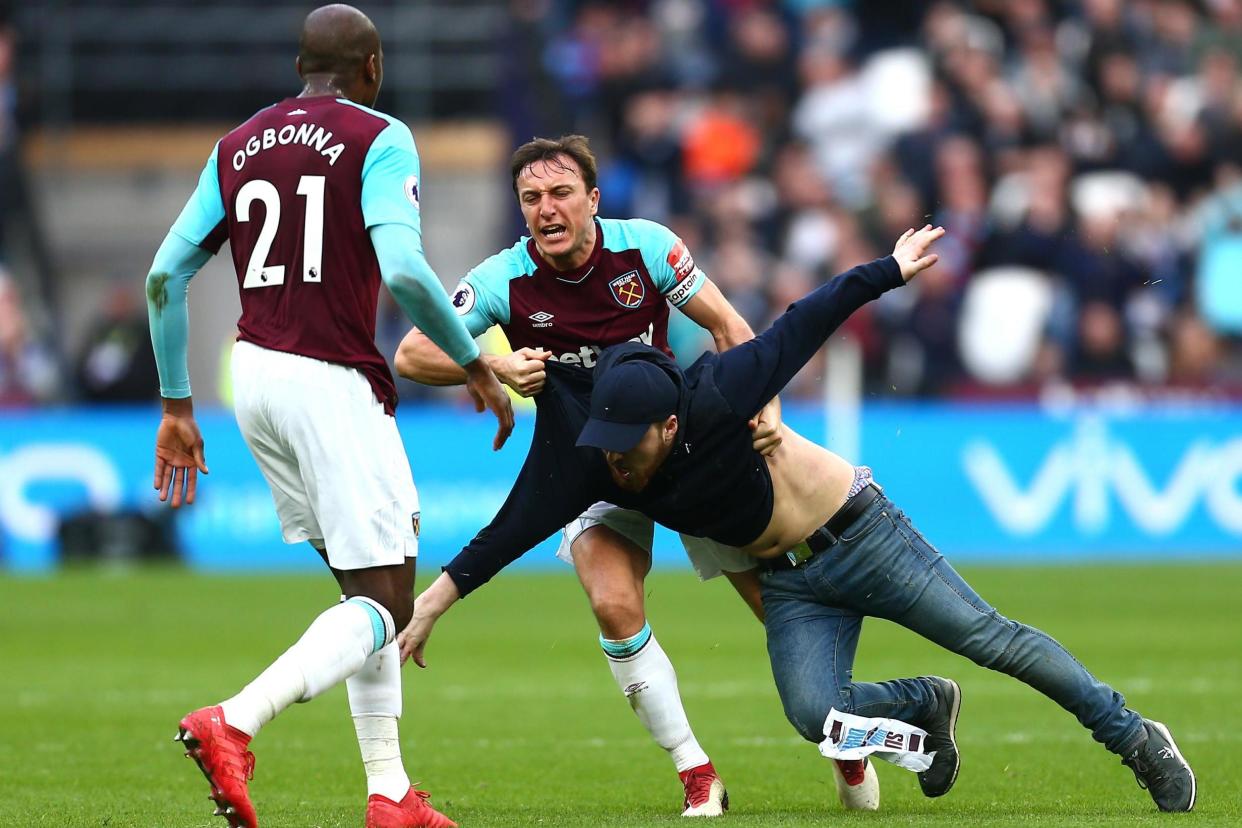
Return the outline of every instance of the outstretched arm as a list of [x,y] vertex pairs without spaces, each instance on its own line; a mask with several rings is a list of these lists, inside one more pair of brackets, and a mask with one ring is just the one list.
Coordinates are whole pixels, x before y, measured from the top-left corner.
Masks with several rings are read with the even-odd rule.
[[927,226],[917,231],[909,229],[897,242],[892,255],[851,269],[796,302],[763,334],[716,357],[715,376],[718,388],[739,416],[750,418],[772,399],[814,355],[834,331],[856,310],[888,290],[902,286],[920,272],[935,264],[939,257],[927,252],[931,244],[944,234],[944,229]]

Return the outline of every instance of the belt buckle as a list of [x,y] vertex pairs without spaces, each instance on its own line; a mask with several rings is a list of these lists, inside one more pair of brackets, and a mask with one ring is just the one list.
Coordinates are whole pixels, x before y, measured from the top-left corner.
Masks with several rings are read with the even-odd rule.
[[815,554],[810,548],[805,540],[800,542],[794,547],[784,553],[790,562],[791,566],[796,568],[807,561]]

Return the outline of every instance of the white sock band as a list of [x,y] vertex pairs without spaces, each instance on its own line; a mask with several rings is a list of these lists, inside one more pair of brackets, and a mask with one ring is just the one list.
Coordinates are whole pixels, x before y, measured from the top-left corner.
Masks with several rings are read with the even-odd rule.
[[[638,635],[621,641],[601,640],[608,662],[618,686],[626,696],[638,717],[655,741],[669,753],[679,773],[706,763],[708,759],[692,732],[681,701],[673,666],[647,625]],[[611,652],[632,651],[636,639],[643,642],[634,654],[618,659]]]
[[399,803],[411,785],[401,759],[398,723],[402,710],[401,678],[398,647],[393,641],[370,656],[361,669],[345,680],[355,729],[367,779],[368,795],[379,794]]

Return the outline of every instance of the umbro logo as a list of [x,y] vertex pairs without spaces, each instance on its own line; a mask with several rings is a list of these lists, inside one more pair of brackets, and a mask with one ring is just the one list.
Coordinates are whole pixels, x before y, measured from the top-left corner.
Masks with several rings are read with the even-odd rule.
[[626,697],[631,697],[647,688],[647,683],[642,681],[631,684],[624,688],[623,692]]
[[539,311],[527,317],[534,322],[533,327],[540,328],[545,328],[553,326],[551,321],[555,315],[544,311]]
[[299,108],[294,110],[287,113],[288,116],[301,115],[307,114],[307,111]]

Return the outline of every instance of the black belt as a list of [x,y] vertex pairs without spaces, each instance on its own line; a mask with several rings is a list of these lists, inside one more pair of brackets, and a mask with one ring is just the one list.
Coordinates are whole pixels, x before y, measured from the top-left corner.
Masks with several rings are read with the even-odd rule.
[[817,554],[833,546],[842,534],[861,516],[864,511],[881,493],[880,489],[873,481],[847,500],[827,521],[793,549],[775,557],[759,559],[758,564],[760,569],[768,572],[792,569],[800,566]]

